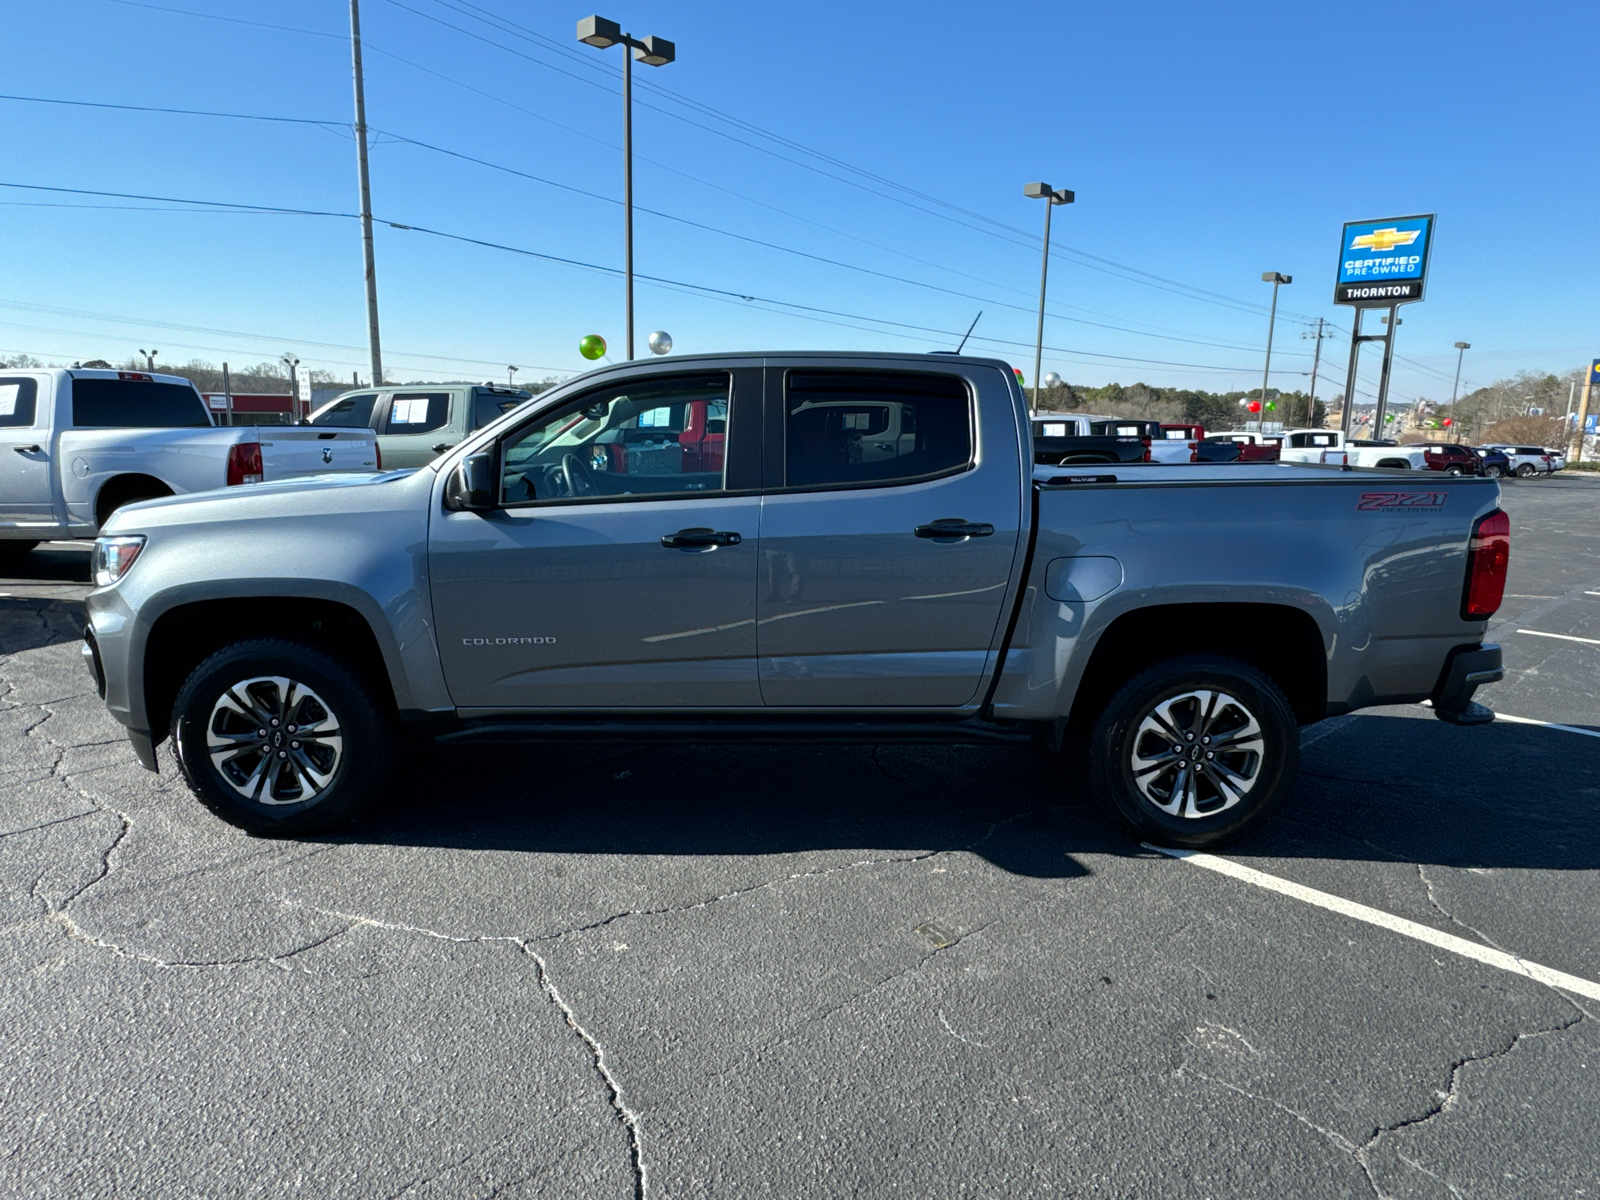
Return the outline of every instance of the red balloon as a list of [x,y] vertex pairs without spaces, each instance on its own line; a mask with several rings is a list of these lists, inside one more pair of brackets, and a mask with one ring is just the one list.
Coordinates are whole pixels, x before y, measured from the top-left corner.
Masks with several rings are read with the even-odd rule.
[[1248,405],[1248,411],[1253,413],[1261,411],[1261,405],[1260,401],[1250,401]]
[[1452,419],[1447,417],[1443,419],[1442,423],[1443,427],[1449,428],[1452,424]]

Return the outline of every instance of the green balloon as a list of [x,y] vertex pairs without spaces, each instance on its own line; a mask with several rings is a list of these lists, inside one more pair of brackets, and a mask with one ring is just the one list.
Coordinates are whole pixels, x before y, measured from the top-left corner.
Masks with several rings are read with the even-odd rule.
[[583,337],[579,343],[579,350],[583,357],[592,360],[596,360],[602,357],[606,352],[606,342],[600,335],[592,334]]
[[1276,402],[1269,401],[1265,407],[1270,411],[1276,410]]

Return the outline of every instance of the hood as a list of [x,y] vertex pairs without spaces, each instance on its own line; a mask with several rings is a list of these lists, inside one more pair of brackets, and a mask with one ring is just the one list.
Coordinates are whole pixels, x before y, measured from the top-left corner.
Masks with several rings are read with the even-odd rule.
[[345,473],[301,477],[282,481],[241,485],[138,502],[118,509],[101,531],[105,533],[129,533],[151,528],[222,522],[288,518],[334,512],[387,511],[425,501],[431,489],[433,472],[404,469],[369,474]]

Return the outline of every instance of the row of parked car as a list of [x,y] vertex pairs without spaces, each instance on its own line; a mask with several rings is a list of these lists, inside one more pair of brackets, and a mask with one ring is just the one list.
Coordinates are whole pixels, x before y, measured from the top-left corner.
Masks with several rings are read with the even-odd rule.
[[1478,447],[1454,443],[1400,443],[1394,440],[1347,439],[1339,429],[1293,429],[1264,434],[1254,430],[1208,433],[1203,425],[1081,415],[1033,414],[1036,456],[1052,465],[1103,463],[1198,463],[1278,461],[1436,471],[1455,476],[1524,477],[1553,474],[1567,465],[1563,452],[1542,447],[1496,443]]

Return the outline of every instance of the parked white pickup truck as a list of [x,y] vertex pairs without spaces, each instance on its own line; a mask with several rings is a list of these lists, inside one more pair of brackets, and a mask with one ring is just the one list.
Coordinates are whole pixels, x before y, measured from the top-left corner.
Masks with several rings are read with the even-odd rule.
[[1382,468],[1428,470],[1424,446],[1402,446],[1395,443],[1346,439],[1341,430],[1319,429],[1293,429],[1276,436],[1281,439],[1280,461]]
[[141,500],[299,476],[381,470],[374,434],[370,429],[320,429],[298,426],[214,427],[205,403],[190,381],[170,375],[97,369],[51,369],[31,371],[0,371],[0,553],[24,553],[39,541],[67,537],[91,538],[118,507]]

